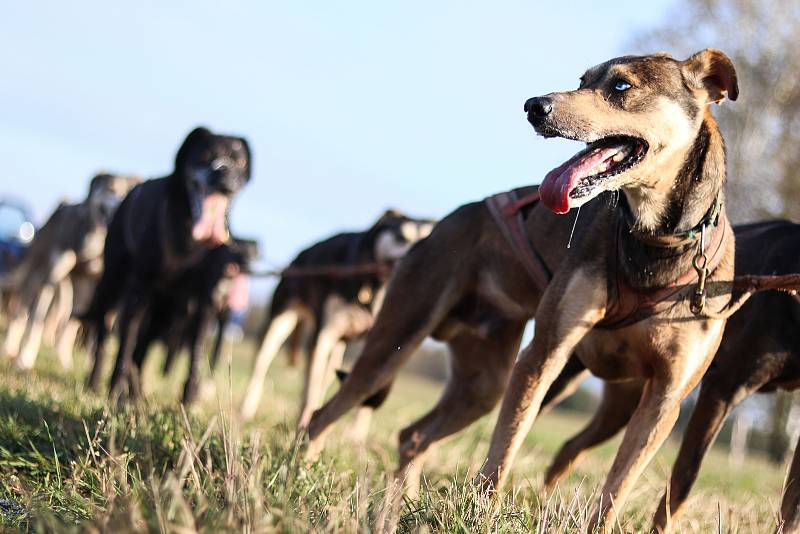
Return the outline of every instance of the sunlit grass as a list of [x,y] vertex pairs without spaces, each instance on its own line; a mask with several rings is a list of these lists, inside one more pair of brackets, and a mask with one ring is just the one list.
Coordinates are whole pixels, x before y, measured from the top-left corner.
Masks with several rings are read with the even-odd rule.
[[[217,371],[214,388],[206,387],[201,401],[186,412],[177,403],[185,365],[165,379],[157,375],[160,355],[154,354],[145,370],[146,402],[112,410],[105,399],[84,390],[85,363],[70,373],[62,372],[49,353],[43,353],[35,373],[21,373],[3,362],[0,371],[0,526],[39,530],[156,531],[287,531],[373,531],[394,464],[397,431],[432,408],[441,386],[423,378],[403,375],[386,404],[376,415],[367,447],[355,447],[344,438],[347,421],[319,461],[308,465],[302,459],[294,439],[294,420],[298,406],[301,370],[289,368],[281,358],[271,370],[258,419],[241,427],[234,414],[247,382],[250,348],[242,347],[233,365]],[[555,411],[537,422],[514,468],[513,488],[505,494],[499,508],[477,494],[471,480],[485,457],[494,416],[488,417],[432,452],[426,464],[424,489],[416,501],[405,500],[398,523],[399,531],[482,532],[577,532],[584,525],[593,497],[609,467],[620,438],[591,452],[553,495],[545,497],[540,494],[542,473],[558,447],[586,421],[587,415]],[[681,522],[682,532],[728,531],[735,532],[765,532],[775,527],[783,470],[762,460],[750,458],[742,466],[730,467],[723,451],[711,451]],[[671,441],[644,474],[620,521],[625,532],[642,530],[648,525],[677,446]]]

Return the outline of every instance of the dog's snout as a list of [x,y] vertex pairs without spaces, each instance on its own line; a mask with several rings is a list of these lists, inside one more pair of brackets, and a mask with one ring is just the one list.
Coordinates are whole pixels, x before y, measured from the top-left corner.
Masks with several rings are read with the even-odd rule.
[[544,118],[552,112],[553,105],[551,99],[547,97],[534,97],[526,101],[524,107],[524,111],[534,118]]

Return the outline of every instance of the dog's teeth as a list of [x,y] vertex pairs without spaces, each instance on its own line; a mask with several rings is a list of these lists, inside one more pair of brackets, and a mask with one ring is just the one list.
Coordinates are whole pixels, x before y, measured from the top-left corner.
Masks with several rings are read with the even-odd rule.
[[612,158],[616,163],[618,163],[624,160],[627,155],[628,150],[626,149],[628,148],[623,148],[623,149],[617,152]]

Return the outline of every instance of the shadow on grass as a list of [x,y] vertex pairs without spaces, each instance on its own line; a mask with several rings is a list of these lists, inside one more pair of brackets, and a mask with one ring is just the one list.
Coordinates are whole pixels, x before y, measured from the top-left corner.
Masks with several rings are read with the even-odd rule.
[[[91,518],[97,509],[101,509],[115,496],[135,488],[141,488],[149,475],[160,477],[175,467],[182,451],[187,433],[185,421],[189,421],[190,434],[199,434],[199,424],[175,408],[150,409],[146,406],[125,406],[113,411],[100,402],[86,403],[86,395],[78,388],[74,397],[58,398],[50,395],[53,386],[11,376],[8,389],[0,386],[0,501],[9,502],[9,509],[25,513],[0,513],[0,525],[26,529],[29,520],[35,523],[74,525]],[[224,454],[218,440],[210,439],[208,445],[209,455],[219,458]]]

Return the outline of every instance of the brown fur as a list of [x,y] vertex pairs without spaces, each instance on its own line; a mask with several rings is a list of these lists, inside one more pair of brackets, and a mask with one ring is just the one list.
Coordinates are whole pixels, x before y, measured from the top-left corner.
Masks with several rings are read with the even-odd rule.
[[[629,260],[623,274],[628,282],[643,287],[658,287],[684,274],[692,255],[691,248],[668,257],[651,252],[637,234],[666,235],[693,227],[720,195],[725,178],[723,141],[707,106],[719,100],[719,94],[737,95],[735,86],[717,86],[718,73],[698,68],[697,63],[717,65],[720,52],[708,49],[682,63],[661,56],[615,60],[590,70],[578,90],[550,95],[551,111],[530,118],[539,132],[590,142],[608,135],[629,135],[647,141],[649,149],[644,160],[629,170],[605,180],[576,202],[577,206],[606,189],[621,189],[638,223],[622,240],[618,251],[610,238],[618,213],[610,212],[595,220],[590,230],[576,238],[571,255],[567,256],[541,299],[533,344],[522,353],[512,373],[484,469],[488,487],[500,487],[507,478],[514,457],[530,427],[547,390],[574,350],[592,373],[610,380],[643,380],[643,390],[588,527],[609,531],[632,486],[670,431],[678,415],[680,402],[701,378],[720,342],[724,321],[718,320],[705,332],[701,326],[703,320],[692,316],[685,301],[638,323],[612,331],[593,328],[604,316],[608,300],[606,280],[617,275],[606,270],[608,259],[616,253]],[[729,234],[723,244],[724,256],[709,278],[713,281],[729,280],[733,273],[733,239]],[[620,78],[628,81],[632,88],[619,94],[611,89]],[[718,310],[725,302],[716,295],[708,305]],[[623,340],[632,348],[623,353],[614,352]],[[702,113],[690,113],[694,106],[682,104],[693,100]],[[686,91],[675,93],[677,85],[684,84]],[[731,68],[727,81],[736,77]]]
[[[728,414],[741,402],[756,391],[769,392],[777,389],[794,390],[800,385],[800,335],[797,330],[800,305],[796,296],[775,292],[758,294],[729,319],[718,351],[702,382],[699,395],[668,482],[669,488],[662,498],[654,518],[653,530],[663,532],[671,530],[697,476],[702,459],[712,444]],[[800,226],[786,221],[769,221],[736,227],[736,275],[764,275],[793,273],[800,269],[800,261],[793,252],[800,244]],[[586,450],[607,440],[626,425],[636,407],[642,388],[642,382],[630,382],[623,391],[616,383],[607,383],[597,412],[590,423],[562,447],[547,472],[544,485],[551,489],[575,465]],[[786,481],[781,508],[782,532],[800,532],[800,449],[796,449]],[[564,385],[580,381],[584,366],[574,357],[551,388],[550,397],[555,399],[569,394]]]
[[[638,235],[661,236],[695,227],[721,192],[725,177],[722,139],[707,107],[718,93],[736,94],[734,86],[719,86],[696,65],[724,63],[720,51],[704,50],[683,63],[661,55],[613,60],[587,71],[579,90],[549,95],[554,107],[547,124],[537,124],[539,133],[591,142],[613,134],[643,138],[650,148],[641,163],[601,183],[570,207],[574,207],[608,191],[623,191],[624,199],[615,210],[598,201],[584,205],[570,250],[564,248],[574,217],[557,217],[540,204],[531,210],[525,222],[533,244],[555,276],[543,294],[532,282],[481,204],[467,205],[443,220],[399,265],[361,357],[339,392],[311,419],[309,454],[317,453],[332,422],[389,383],[416,346],[429,334],[448,341],[452,352],[451,379],[437,407],[400,434],[401,461],[398,476],[415,486],[423,456],[432,444],[470,424],[491,409],[505,390],[505,397],[483,473],[487,487],[499,488],[507,479],[513,459],[538,412],[545,394],[574,350],[591,372],[610,380],[642,380],[647,383],[591,520],[608,530],[637,477],[673,427],[681,401],[702,376],[719,343],[724,321],[713,321],[707,332],[690,312],[687,299],[653,317],[618,330],[593,329],[606,313],[610,261],[615,253],[634,259],[623,274],[637,287],[652,288],[683,275],[694,251],[691,247],[663,258],[637,239]],[[733,271],[733,237],[728,234],[723,242],[723,256],[709,280],[729,281]],[[537,311],[535,342],[513,363],[524,324]],[[621,216],[634,222],[630,232],[625,232],[621,251],[616,249],[614,231]],[[624,95],[612,94],[609,89],[621,75],[629,75],[634,88]],[[707,304],[716,310],[723,306],[725,296],[713,296]]]

